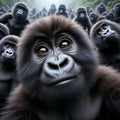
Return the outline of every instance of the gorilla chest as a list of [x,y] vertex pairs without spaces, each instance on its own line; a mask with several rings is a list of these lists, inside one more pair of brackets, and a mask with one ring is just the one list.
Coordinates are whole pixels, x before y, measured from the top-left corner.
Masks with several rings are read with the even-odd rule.
[[47,113],[39,111],[38,113],[37,113],[40,119],[41,120],[95,120],[97,116],[99,113],[102,99],[101,98],[101,97],[98,98],[97,99],[92,101],[88,98],[89,99],[84,99],[80,100],[80,102],[75,105],[70,105],[68,106],[73,106],[68,109],[64,108],[64,110],[59,110],[61,111],[57,110],[59,111],[52,109],[53,110],[48,110]]
[[11,19],[11,21],[10,19],[8,25],[9,29],[11,26],[12,30],[13,28],[16,29],[23,29],[24,28],[24,24],[20,22],[19,23]]

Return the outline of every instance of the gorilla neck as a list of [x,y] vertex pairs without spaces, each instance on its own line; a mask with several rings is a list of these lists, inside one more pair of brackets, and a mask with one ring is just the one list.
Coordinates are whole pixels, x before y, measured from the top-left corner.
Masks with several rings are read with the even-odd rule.
[[24,23],[26,19],[20,18],[17,18],[13,19],[14,23]]
[[[62,101],[59,103],[54,103],[54,107],[53,104],[49,104],[49,106],[45,104],[40,104],[43,105],[41,109],[41,106],[38,108],[37,113],[40,119],[43,120],[67,120],[65,119],[70,120],[70,119],[75,120],[84,120],[89,119],[87,120],[95,119],[97,115],[100,110],[101,101],[102,101],[101,97],[91,98],[92,97],[88,94],[85,94],[87,95],[81,97],[76,101],[70,101],[70,102],[66,100],[67,101]],[[37,105],[38,107],[38,104]]]
[[6,71],[10,72],[14,72],[12,71],[15,70],[16,65],[14,64],[12,64],[8,63],[10,64],[5,63],[1,66],[0,66],[2,70],[8,72]]

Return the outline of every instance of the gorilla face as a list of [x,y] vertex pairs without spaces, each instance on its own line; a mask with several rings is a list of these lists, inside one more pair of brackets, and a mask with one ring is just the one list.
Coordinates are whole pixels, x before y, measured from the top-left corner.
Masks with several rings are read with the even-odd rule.
[[119,31],[120,33],[120,28],[118,24],[115,23],[108,20],[102,20],[98,22],[91,28],[91,32],[90,35],[93,40],[98,48],[103,49],[111,48],[115,48],[119,47],[120,38]]
[[86,19],[86,12],[82,11],[79,11],[77,15],[79,19]]
[[0,65],[3,66],[3,69],[14,69],[14,68],[16,65],[16,45],[19,39],[17,36],[11,35],[9,35],[1,39],[0,44],[0,62],[1,64]]
[[85,17],[85,13],[81,13],[83,12],[79,13],[80,18],[81,18]]
[[118,13],[119,15],[120,9],[120,4],[118,4],[120,3],[116,4],[114,8],[117,15]]
[[64,13],[65,11],[65,9],[61,8],[59,9],[59,13]]
[[109,12],[106,16],[107,19],[113,21],[115,20],[115,16],[113,12]]
[[26,19],[28,14],[28,13],[24,7],[18,6],[17,6],[14,11],[15,18],[22,19]]
[[[53,17],[48,17],[41,19],[36,20],[36,21],[29,25],[23,33],[20,42],[18,46],[18,57],[17,61],[18,65],[18,71],[20,78],[21,81],[26,89],[27,93],[32,97],[39,99],[45,100],[46,101],[50,101],[50,100],[55,101],[56,99],[69,98],[70,96],[70,100],[73,94],[80,94],[85,93],[85,91],[91,88],[95,81],[96,77],[96,60],[90,47],[88,43],[89,39],[86,34],[79,25],[68,19],[61,16],[51,16]],[[32,92],[35,90],[37,92]]]
[[2,43],[2,47],[0,51],[1,55],[1,59],[0,57],[1,61],[1,63],[6,64],[14,64],[15,63],[16,55],[16,51],[15,53],[16,49],[15,51],[16,47],[14,43],[11,43],[8,41],[6,42],[3,44]]
[[112,30],[110,25],[104,24],[102,25],[101,26],[96,32],[97,36],[101,38],[101,39],[105,41],[105,40],[110,39],[108,38],[115,35],[115,31]]
[[6,43],[3,48],[3,54],[2,52],[1,56],[4,61],[7,60],[5,61],[9,60],[7,61],[14,60],[15,56],[15,51],[14,53],[15,49],[15,45],[8,43]]
[[78,66],[77,65],[74,60],[70,55],[67,55],[71,52],[73,52],[73,54],[76,50],[76,46],[73,39],[70,35],[64,33],[59,35],[58,35],[55,41],[52,44],[55,46],[50,45],[52,46],[52,50],[51,47],[49,45],[44,42],[35,43],[37,44],[34,49],[35,49],[36,58],[34,59],[44,59],[46,60],[43,67],[43,72],[42,77],[45,79],[41,81],[43,84],[51,86],[51,85],[55,86],[64,85],[73,81],[77,78],[78,74],[80,71],[80,67]]
[[91,12],[89,16],[91,23],[94,24],[96,23],[99,16],[99,15],[93,12]]

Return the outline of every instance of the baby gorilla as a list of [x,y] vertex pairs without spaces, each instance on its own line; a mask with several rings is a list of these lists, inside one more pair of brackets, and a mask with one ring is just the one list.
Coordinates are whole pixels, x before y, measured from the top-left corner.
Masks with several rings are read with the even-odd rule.
[[[104,94],[111,96],[112,100],[112,95],[116,97],[115,101],[120,101],[118,96],[113,95],[114,92],[120,94],[119,90],[120,84],[120,75],[115,71],[109,68],[101,67],[97,64],[95,56],[89,42],[89,38],[86,32],[82,28],[82,27],[75,22],[69,19],[62,16],[51,16],[47,17],[38,19],[30,24],[23,32],[20,41],[18,45],[17,58],[17,67],[20,84],[11,95],[10,97],[0,120],[63,120],[81,120],[106,119],[107,111],[107,105],[104,113],[100,112],[102,101],[105,97]],[[115,117],[120,117],[120,113],[115,112],[117,113],[113,116],[115,120]],[[114,104],[110,103],[109,108],[114,106]],[[111,119],[112,112],[108,113]],[[118,103],[115,107],[116,108],[120,107]],[[112,84],[114,80],[114,85]]]

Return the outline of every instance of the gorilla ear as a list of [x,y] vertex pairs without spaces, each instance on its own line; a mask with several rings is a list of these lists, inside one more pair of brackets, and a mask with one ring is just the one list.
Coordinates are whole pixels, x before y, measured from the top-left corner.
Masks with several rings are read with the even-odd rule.
[[100,65],[98,68],[98,81],[97,86],[100,92],[104,92],[108,91],[112,93],[117,92],[117,90],[120,94],[120,73],[116,70],[111,67],[108,67]]

